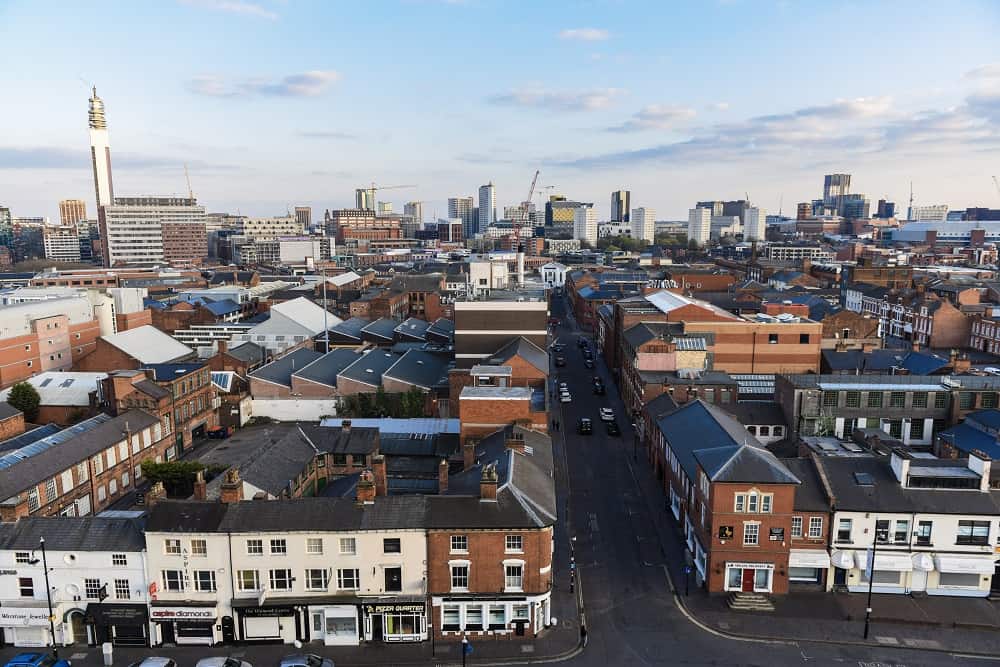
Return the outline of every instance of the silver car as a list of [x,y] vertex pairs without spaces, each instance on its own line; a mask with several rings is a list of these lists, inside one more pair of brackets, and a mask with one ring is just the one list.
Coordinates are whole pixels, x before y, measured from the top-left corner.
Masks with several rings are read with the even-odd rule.
[[334,663],[331,659],[314,654],[303,653],[305,654],[295,654],[286,656],[281,660],[280,667],[335,667]]
[[215,657],[203,658],[196,663],[196,667],[253,667],[251,663],[232,657],[218,656],[220,657]]

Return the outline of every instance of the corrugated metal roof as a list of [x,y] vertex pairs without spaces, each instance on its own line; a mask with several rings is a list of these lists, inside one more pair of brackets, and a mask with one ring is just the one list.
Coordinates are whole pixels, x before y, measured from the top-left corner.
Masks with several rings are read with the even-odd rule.
[[[424,418],[405,419],[387,418],[349,418],[353,427],[359,427],[378,428],[381,433],[394,434],[432,434],[443,433],[458,434],[460,430],[460,419]],[[338,427],[342,425],[343,418],[336,417],[323,419],[320,425],[326,427]]]
[[162,363],[185,357],[194,353],[192,349],[150,325],[146,325],[136,328],[101,338],[142,363]]
[[[82,372],[48,371],[26,379],[38,391],[41,401],[40,405],[53,406],[89,406],[89,394],[97,389],[99,381],[107,377],[107,373],[101,372]],[[10,388],[0,391],[0,401],[6,401],[10,392]]]
[[707,349],[706,340],[703,338],[675,338],[674,341],[678,350],[687,351],[703,351]]
[[102,413],[92,418],[13,451],[7,453],[0,457],[0,469],[8,468],[49,448],[60,444],[111,420],[111,416]]

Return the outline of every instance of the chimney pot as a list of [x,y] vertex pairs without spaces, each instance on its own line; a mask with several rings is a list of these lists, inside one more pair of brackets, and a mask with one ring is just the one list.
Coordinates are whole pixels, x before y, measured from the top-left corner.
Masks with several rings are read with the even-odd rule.
[[449,467],[448,460],[443,457],[440,461],[438,468],[438,490],[439,494],[443,494],[447,492],[449,479]]
[[377,454],[372,458],[372,463],[376,496],[384,496],[388,495],[387,490],[387,466],[385,456],[381,454]]
[[194,484],[193,495],[194,499],[202,501],[207,499],[207,484],[205,479],[203,470],[196,471],[196,476]]
[[495,463],[484,466],[480,482],[480,502],[497,502],[498,480]]
[[241,478],[237,469],[232,468],[227,470],[220,490],[220,500],[224,503],[233,503],[243,501],[243,483]]
[[356,504],[361,505],[374,504],[376,493],[375,478],[371,470],[365,470],[360,475],[357,486]]
[[470,438],[463,445],[463,470],[469,470],[475,463],[475,451],[478,441]]
[[351,429],[351,420],[349,419],[342,420],[341,429],[344,434],[349,434]]

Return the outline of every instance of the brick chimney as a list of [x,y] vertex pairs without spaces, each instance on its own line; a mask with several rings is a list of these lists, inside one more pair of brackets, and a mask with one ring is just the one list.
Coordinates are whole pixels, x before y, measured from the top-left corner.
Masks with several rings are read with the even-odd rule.
[[475,463],[475,450],[479,440],[469,438],[463,445],[463,470],[469,470]]
[[525,450],[525,443],[523,437],[516,437],[521,434],[512,434],[512,436],[507,438],[505,442],[506,449],[510,449],[523,454]]
[[447,492],[449,479],[449,468],[448,459],[442,458],[438,467],[438,493],[443,494]]
[[387,469],[385,456],[381,454],[376,454],[372,460],[372,465],[375,487],[375,492],[377,496],[387,496]]
[[480,502],[497,502],[498,477],[494,463],[484,466],[480,482]]
[[361,473],[357,484],[356,501],[358,505],[374,504],[376,495],[376,487],[373,473],[369,470],[366,470]]
[[193,498],[196,500],[202,501],[207,499],[207,483],[204,477],[204,471],[199,469],[196,473],[193,490]]
[[346,436],[350,435],[351,429],[351,419],[343,419],[341,426],[342,433]]
[[968,372],[971,367],[971,361],[967,354],[958,352],[957,350],[952,350],[950,356],[950,361],[952,368],[952,372],[958,374]]
[[243,482],[238,472],[234,467],[226,471],[220,490],[220,501],[224,503],[235,503],[243,500]]
[[218,340],[217,343],[217,350],[218,354],[225,354],[228,350],[228,341],[224,340]]
[[145,498],[145,505],[147,509],[151,508],[168,495],[162,482],[155,482],[146,493]]

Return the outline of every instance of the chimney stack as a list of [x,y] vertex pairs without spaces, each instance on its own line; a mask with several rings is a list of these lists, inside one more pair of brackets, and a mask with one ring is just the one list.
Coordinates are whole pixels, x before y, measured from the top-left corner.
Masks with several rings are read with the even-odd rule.
[[162,482],[155,482],[146,493],[145,498],[145,505],[147,509],[151,508],[161,500],[167,497],[166,491]]
[[361,473],[357,484],[356,503],[360,505],[374,504],[376,495],[376,487],[373,473],[369,470],[366,470]]
[[498,477],[494,463],[484,466],[480,482],[480,502],[497,502]]
[[522,434],[514,433],[509,437],[505,439],[505,448],[523,454],[525,450],[525,442]]
[[196,500],[203,501],[207,499],[207,483],[204,477],[204,470],[199,470],[196,474],[193,491],[193,498]]
[[372,460],[372,464],[374,479],[376,496],[384,496],[388,495],[387,490],[387,469],[385,456],[381,454],[376,454]]
[[967,467],[980,475],[980,490],[986,492],[990,492],[990,482],[992,462],[991,458],[984,452],[978,449],[975,449],[969,452]]
[[351,430],[351,420],[349,419],[342,420],[341,428],[343,435],[349,435]]
[[228,504],[243,501],[243,483],[241,478],[237,469],[233,468],[226,471],[220,491],[220,501]]
[[470,438],[463,445],[463,470],[468,470],[475,465],[475,451],[478,441]]
[[226,353],[228,350],[228,341],[224,340],[219,340],[217,343],[217,351],[219,355]]
[[449,468],[448,459],[442,458],[438,467],[438,493],[443,494],[447,492],[449,479]]

